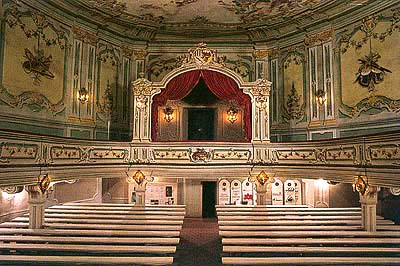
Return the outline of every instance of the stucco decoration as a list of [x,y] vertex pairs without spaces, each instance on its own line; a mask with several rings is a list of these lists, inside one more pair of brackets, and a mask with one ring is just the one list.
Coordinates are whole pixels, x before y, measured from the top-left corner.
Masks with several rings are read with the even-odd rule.
[[60,25],[48,18],[45,14],[14,5],[10,5],[5,8],[5,19],[6,25],[3,30],[5,36],[4,40],[3,49],[4,59],[3,57],[2,84],[0,90],[0,99],[8,105],[15,108],[22,108],[26,106],[32,111],[37,112],[45,109],[55,115],[64,110],[65,80],[66,69],[64,67],[70,46],[68,38],[68,32]]
[[286,56],[283,57],[281,65],[283,65],[283,91],[285,103],[284,110],[282,116],[285,121],[292,121],[296,123],[300,122],[304,118],[305,112],[305,104],[304,97],[300,96],[305,95],[304,88],[304,83],[305,61],[304,54],[300,53],[300,48],[295,47],[290,49],[286,52]]
[[396,49],[387,49],[387,47],[397,47],[400,40],[400,9],[394,9],[390,15],[380,15],[363,19],[359,25],[352,31],[339,34],[339,47],[342,70],[341,75],[341,96],[342,104],[339,110],[344,115],[348,117],[357,117],[363,114],[371,115],[380,113],[384,111],[391,112],[400,112],[400,92],[396,89],[400,81],[400,77],[396,72],[399,66],[397,61],[398,53]]
[[100,43],[97,56],[98,62],[98,68],[97,91],[97,99],[96,103],[97,107],[97,113],[99,118],[104,121],[114,121],[117,119],[115,109],[117,107],[119,99],[115,97],[119,95],[117,91],[121,89],[119,85],[120,61],[121,63],[120,52],[118,49],[111,45],[107,43]]
[[283,116],[286,121],[293,121],[297,123],[303,119],[305,114],[305,104],[303,100],[301,95],[299,95],[295,87],[294,82],[292,82],[292,86],[290,91],[288,95],[287,96],[286,104],[284,107],[284,111]]
[[169,72],[177,68],[186,66],[192,64],[198,64],[201,68],[205,68],[210,65],[222,66],[232,70],[241,76],[244,81],[250,81],[252,74],[252,56],[240,55],[241,54],[226,56],[228,55],[219,55],[215,49],[209,49],[205,43],[201,43],[195,48],[190,48],[187,54],[177,56],[173,54],[151,55],[149,62],[149,66],[147,69],[147,73],[152,81],[159,81]]

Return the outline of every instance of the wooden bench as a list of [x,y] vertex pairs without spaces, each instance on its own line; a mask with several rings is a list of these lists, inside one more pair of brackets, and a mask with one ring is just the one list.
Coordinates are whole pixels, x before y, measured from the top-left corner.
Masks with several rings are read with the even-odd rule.
[[343,231],[341,230],[333,230],[326,231],[321,229],[317,231],[315,230],[309,231],[305,230],[301,230],[300,231],[298,227],[297,231],[275,231],[253,232],[221,231],[220,232],[220,236],[225,237],[271,237],[276,238],[289,237],[317,237],[321,238],[332,237],[353,237],[357,236],[370,237],[400,237],[400,231],[386,231],[372,232],[352,230]]
[[82,237],[76,236],[42,235],[38,236],[36,235],[32,236],[28,234],[23,235],[0,235],[0,242],[7,243],[13,242],[16,243],[66,243],[85,244],[83,243],[92,244],[96,244],[100,243],[105,244],[136,244],[151,245],[155,244],[160,245],[175,245],[179,244],[179,238],[175,237],[102,237],[84,236]]
[[287,253],[285,254],[296,253],[333,253],[351,254],[358,253],[396,253],[391,255],[400,254],[400,248],[376,247],[321,247],[306,247],[284,246],[277,247],[275,246],[223,246],[223,252],[247,253]]
[[[183,225],[183,220],[144,220],[146,219],[141,220],[137,220],[107,219],[89,219],[75,218],[77,217],[71,218],[51,218],[45,217],[45,223],[69,223],[92,224],[119,224],[124,225],[122,224],[133,225],[140,225],[144,224],[149,225]],[[15,222],[29,222],[29,217],[18,217],[10,221]]]
[[[181,225],[143,225],[109,224],[79,224],[57,223],[45,223],[45,228],[64,229],[93,229],[116,230],[121,230],[140,231],[144,230],[161,231],[180,231],[182,227]],[[27,228],[30,224],[27,222],[7,222],[0,224],[0,228]]]
[[295,211],[281,211],[277,212],[267,211],[241,211],[221,212],[217,212],[218,218],[221,216],[271,216],[276,215],[274,216],[295,215],[300,216],[319,215],[330,216],[345,215],[350,216],[352,215],[356,216],[360,216],[361,215],[361,211],[347,211],[337,212],[323,211],[319,211],[315,212],[315,211],[310,210],[308,211],[299,212]]
[[57,205],[49,207],[49,209],[58,209],[79,210],[121,210],[142,211],[185,211],[185,208],[183,207],[168,208],[164,207],[160,208],[161,207],[150,207],[124,206],[90,206],[70,205]]
[[148,215],[175,216],[184,216],[186,212],[182,211],[169,211],[165,210],[161,211],[145,210],[119,210],[121,211],[115,210],[84,210],[56,209],[47,209],[46,208],[45,213],[63,213],[84,214],[118,214],[123,215],[127,214],[140,215]]
[[400,238],[389,238],[382,236],[376,235],[370,238],[362,237],[364,236],[358,237],[358,235],[352,235],[351,237],[345,238],[284,238],[222,238],[222,245],[245,245],[249,246],[258,245],[269,245],[273,246],[288,245],[328,245],[369,245],[373,244],[388,245],[396,245],[400,244]]
[[287,265],[291,265],[295,266],[304,265],[310,266],[311,265],[315,265],[319,266],[324,265],[333,265],[337,266],[348,265],[366,265],[395,266],[400,266],[400,257],[367,257],[363,256],[361,257],[282,257],[260,258],[238,257],[222,257],[222,264],[226,266],[247,265],[271,265],[276,266]]
[[[8,251],[12,250],[14,252],[23,251],[52,252],[68,252],[91,253],[101,253],[105,254],[114,253],[139,253],[146,254],[150,253],[167,254],[176,253],[176,246],[163,246],[149,245],[145,246],[121,245],[114,245],[86,244],[82,245],[76,244],[71,245],[66,243],[60,244],[50,244],[44,243],[36,244],[28,243],[30,244],[23,243],[25,244],[17,243],[18,244],[10,243],[0,243],[0,252]],[[0,258],[1,261],[1,255]]]
[[[99,203],[81,202],[67,202],[57,206],[66,206],[64,205],[73,206],[101,206],[105,207],[109,206],[114,207],[140,207],[142,208],[142,206],[136,206],[135,204],[129,203]],[[147,204],[143,207],[150,208],[166,208],[170,209],[175,208],[186,208],[186,205],[149,205]]]
[[[335,220],[313,221],[305,220],[306,221],[300,220],[282,220],[260,221],[251,221],[253,220],[248,221],[241,220],[243,221],[230,220],[224,221],[220,221],[217,223],[221,226],[235,226],[239,229],[230,229],[233,230],[241,230],[247,228],[256,228],[260,226],[268,226],[285,225],[290,226],[315,225],[315,226],[320,225],[361,225],[361,219],[353,220],[343,220],[337,219]],[[394,223],[388,220],[377,221],[377,225],[393,225]]]
[[[153,220],[166,219],[166,217],[161,215],[143,215],[127,214],[123,215],[105,214],[95,214],[97,213],[89,214],[77,214],[71,213],[73,214],[65,213],[45,213],[45,218],[49,217],[50,218],[68,218],[85,219],[89,219],[93,218],[98,219],[109,219],[142,220]],[[168,220],[183,220],[185,216],[181,215],[168,215]],[[23,216],[28,216],[28,214],[27,214]]]
[[120,257],[98,256],[33,256],[11,255],[0,255],[0,260],[3,266],[5,262],[16,263],[27,263],[31,262],[36,264],[40,261],[40,265],[45,265],[64,264],[69,266],[73,264],[86,265],[144,265],[171,266],[173,262],[173,257],[149,257],[151,256],[143,257],[138,256],[130,257]]
[[[303,220],[301,221],[308,220],[322,221],[327,220],[360,220],[363,218],[360,216],[305,216],[297,215],[277,216],[248,216],[218,216],[218,223],[227,222],[235,222],[240,223],[244,222],[255,223],[263,223],[264,221],[285,220]],[[385,220],[381,217],[377,217],[377,220],[380,221]],[[389,221],[388,219],[384,221]]]
[[115,236],[124,237],[172,237],[179,237],[181,231],[156,231],[144,230],[140,231],[118,230],[94,230],[64,229],[37,229],[15,228],[0,228],[0,235],[28,235],[47,235],[70,236],[100,236],[117,237]]

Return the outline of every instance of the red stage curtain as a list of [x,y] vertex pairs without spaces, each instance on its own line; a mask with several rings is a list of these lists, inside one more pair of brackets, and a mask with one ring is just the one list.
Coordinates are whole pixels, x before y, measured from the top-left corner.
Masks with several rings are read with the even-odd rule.
[[166,104],[167,100],[178,100],[182,99],[189,94],[192,89],[198,84],[201,75],[202,76],[206,84],[213,93],[221,100],[230,100],[240,106],[244,106],[244,117],[245,137],[246,141],[250,141],[252,132],[251,125],[251,101],[249,96],[244,94],[239,88],[235,81],[229,77],[221,73],[209,70],[196,70],[187,72],[176,77],[170,81],[164,90],[153,98],[152,111],[152,140],[156,141],[158,125],[158,107]]
[[196,86],[199,81],[200,77],[200,71],[196,70],[194,71],[190,71],[182,74],[174,78],[168,83],[166,88],[159,94],[153,98],[152,111],[152,128],[151,133],[153,142],[157,138],[158,122],[158,107],[166,104],[168,100],[178,100],[183,98],[189,94],[192,89]]
[[251,103],[250,97],[242,92],[239,88],[236,82],[227,76],[221,73],[214,71],[207,70],[203,70],[202,75],[205,82],[209,89],[221,100],[228,100],[233,102],[240,106],[244,106],[244,116],[245,138],[248,142],[251,140]]

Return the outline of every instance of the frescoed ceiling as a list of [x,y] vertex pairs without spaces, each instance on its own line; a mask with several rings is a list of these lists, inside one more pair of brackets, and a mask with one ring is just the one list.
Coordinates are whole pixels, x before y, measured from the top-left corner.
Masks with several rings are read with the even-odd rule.
[[246,0],[67,0],[62,4],[60,0],[53,1],[65,6],[65,2],[75,7],[82,15],[85,10],[93,17],[99,16],[109,23],[110,21],[122,25],[142,25],[153,30],[152,35],[161,33],[161,34],[197,36],[247,34],[250,38],[261,34],[252,32],[262,27],[265,37],[274,32],[281,34],[280,30],[287,26],[287,31],[292,31],[293,27],[302,28],[302,24],[306,25],[316,21],[325,19],[373,1],[373,0]]

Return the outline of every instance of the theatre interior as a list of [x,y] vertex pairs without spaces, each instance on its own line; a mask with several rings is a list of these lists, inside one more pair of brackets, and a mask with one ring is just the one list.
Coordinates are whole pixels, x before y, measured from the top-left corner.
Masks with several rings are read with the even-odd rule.
[[305,265],[400,266],[400,0],[20,0],[0,0],[0,265],[154,265],[173,266]]

